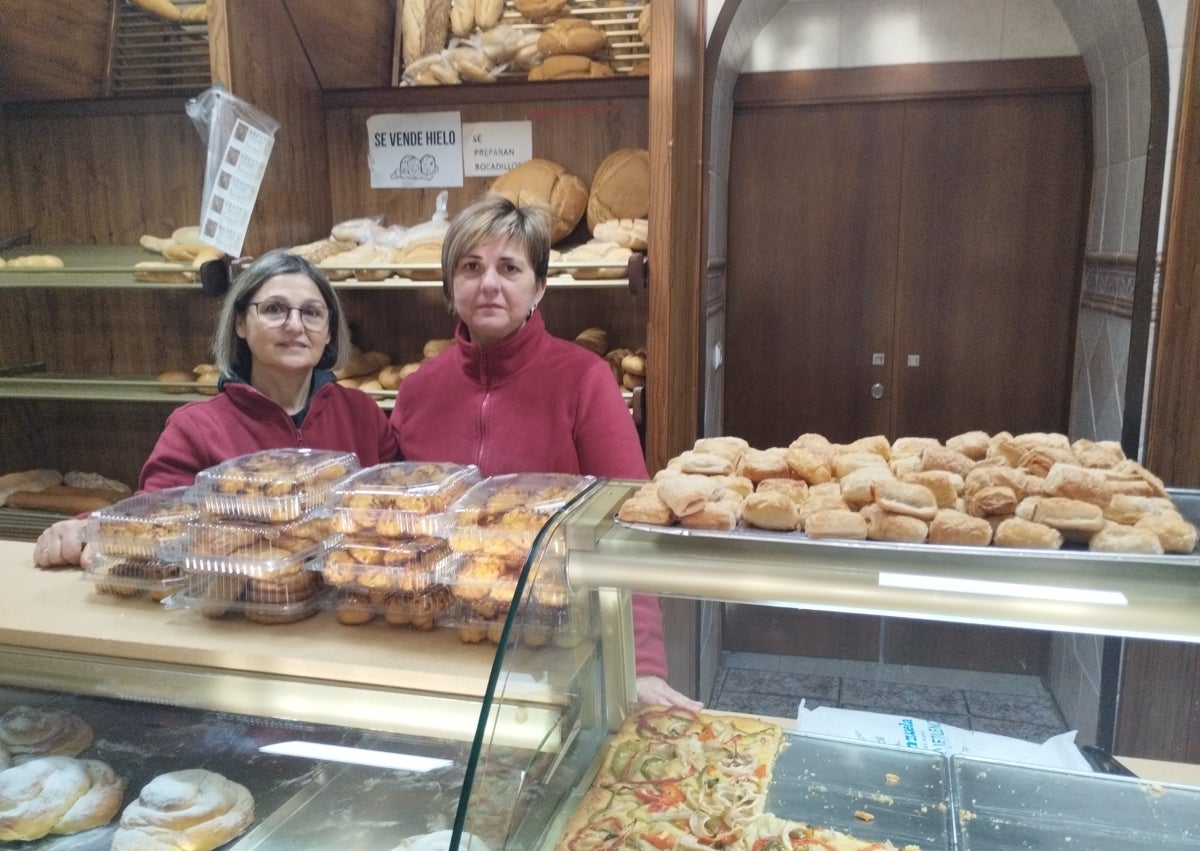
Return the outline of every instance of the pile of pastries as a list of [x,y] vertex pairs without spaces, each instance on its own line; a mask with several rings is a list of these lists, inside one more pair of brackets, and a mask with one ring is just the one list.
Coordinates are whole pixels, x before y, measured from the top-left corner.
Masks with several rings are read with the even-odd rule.
[[1050,549],[1073,546],[1100,552],[1192,554],[1197,544],[1197,529],[1176,507],[1161,480],[1111,441],[1070,440],[1063,434],[972,431],[941,441],[932,438],[869,436],[841,445],[815,433],[802,434],[785,447],[757,448],[734,436],[703,438],[678,456],[620,507],[619,518],[626,522],[731,531],[741,526],[781,532],[800,532],[810,538]]

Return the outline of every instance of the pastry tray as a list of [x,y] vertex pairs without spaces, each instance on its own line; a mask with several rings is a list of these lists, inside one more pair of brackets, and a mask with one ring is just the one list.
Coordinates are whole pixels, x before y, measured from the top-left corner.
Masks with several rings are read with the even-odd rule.
[[790,733],[785,747],[777,758],[768,790],[765,812],[854,835],[858,839],[882,842],[889,839],[898,849],[912,843],[927,851],[954,847],[949,799],[949,765],[946,757],[931,751],[901,748],[802,733]]
[[[1089,568],[1109,566],[1126,570],[1133,564],[1144,570],[1148,566],[1200,568],[1200,545],[1189,554],[1170,554],[1158,555],[1135,553],[1095,552],[1078,545],[1066,544],[1060,550],[887,542],[839,539],[813,539],[800,532],[774,532],[742,525],[731,531],[713,530],[626,522],[614,517],[614,523],[621,527],[655,534],[730,541],[755,541],[803,547],[806,557],[828,556],[832,562],[843,556],[860,556],[866,558],[884,554],[892,561],[907,559],[926,568],[993,561],[999,565],[1014,560],[1022,564],[1037,562],[1052,563],[1055,571],[1070,570],[1072,565]],[[1183,517],[1200,527],[1200,490],[1167,490]]]
[[952,756],[950,761],[957,804],[955,816],[961,851],[1015,851],[1019,849],[1070,849],[1074,851],[1110,851],[1117,848],[1152,848],[1158,851],[1181,851],[1200,847],[1200,788],[1151,782],[1137,778],[1017,765],[978,757]]

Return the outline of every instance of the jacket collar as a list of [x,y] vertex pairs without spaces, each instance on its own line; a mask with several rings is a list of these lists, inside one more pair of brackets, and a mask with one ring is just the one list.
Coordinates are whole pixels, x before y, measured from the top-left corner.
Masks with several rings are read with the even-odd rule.
[[456,329],[456,355],[460,369],[471,380],[485,384],[494,384],[502,381],[517,373],[532,361],[547,335],[540,311],[535,310],[532,315],[514,335],[503,341],[483,348],[471,342],[465,324],[460,321]]

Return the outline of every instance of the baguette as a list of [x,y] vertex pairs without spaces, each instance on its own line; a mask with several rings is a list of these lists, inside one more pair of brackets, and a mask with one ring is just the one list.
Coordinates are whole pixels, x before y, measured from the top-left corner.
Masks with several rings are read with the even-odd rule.
[[124,498],[127,494],[105,489],[77,488],[61,485],[55,485],[40,491],[18,491],[9,495],[5,505],[9,507],[74,515],[96,510],[110,505]]
[[0,476],[0,506],[4,506],[9,496],[14,493],[23,491],[28,492],[37,492],[53,485],[58,485],[62,483],[63,477],[58,471],[50,469],[32,469],[28,470],[10,473]]

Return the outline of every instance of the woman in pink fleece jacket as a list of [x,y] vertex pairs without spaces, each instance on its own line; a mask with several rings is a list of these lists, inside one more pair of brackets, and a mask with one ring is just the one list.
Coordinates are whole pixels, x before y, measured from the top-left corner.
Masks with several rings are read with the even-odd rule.
[[[323,272],[298,255],[279,250],[262,255],[240,273],[226,295],[213,343],[213,353],[221,375],[218,394],[212,399],[186,404],[174,410],[140,474],[139,491],[153,491],[192,484],[197,472],[232,458],[258,450],[291,447],[353,451],[364,466],[397,460],[397,446],[386,416],[369,395],[337,385],[332,370],[344,364],[350,353],[350,333],[337,296]],[[38,566],[89,563],[82,532],[87,520],[76,518],[57,522],[41,535],[34,551]]]
[[[459,320],[453,345],[406,379],[399,389],[391,418],[405,460],[433,460],[477,465],[484,476],[523,472],[579,474],[613,478],[647,479],[648,474],[633,421],[606,362],[581,346],[549,335],[536,308],[546,289],[550,246],[549,224],[545,209],[516,206],[500,195],[491,195],[462,211],[451,224],[444,240],[442,263],[444,294]],[[637,699],[650,703],[671,703],[697,709],[702,706],[669,686],[659,606],[655,596],[633,595]]]

